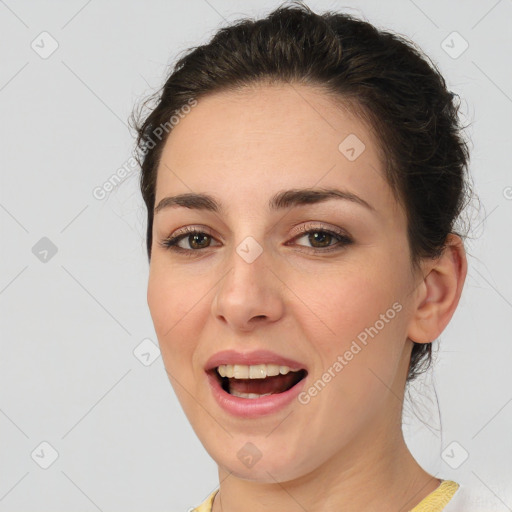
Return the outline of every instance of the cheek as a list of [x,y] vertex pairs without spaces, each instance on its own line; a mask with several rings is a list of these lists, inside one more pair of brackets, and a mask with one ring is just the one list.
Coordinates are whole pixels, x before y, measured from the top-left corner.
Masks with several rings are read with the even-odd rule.
[[194,356],[200,336],[201,322],[197,317],[201,310],[201,299],[207,291],[202,289],[198,279],[183,279],[182,274],[170,270],[168,265],[160,263],[156,258],[151,261],[147,292],[147,300],[158,341],[166,373],[177,397],[185,412],[193,418],[195,414],[201,414],[196,408],[196,402],[191,395],[197,395],[198,371],[194,366]]
[[173,339],[172,333],[182,328],[187,315],[193,314],[200,306],[201,299],[205,300],[208,289],[206,281],[195,276],[190,276],[185,272],[173,270],[169,263],[160,258],[155,258],[151,261],[147,292],[147,301],[157,334],[162,337],[161,342]]
[[[296,303],[305,308],[306,315],[296,316],[309,324],[313,334],[312,338],[328,347],[337,341],[341,343],[355,338],[358,334],[378,322],[381,315],[385,315],[395,302],[399,301],[402,294],[400,284],[390,278],[392,274],[388,269],[378,268],[374,265],[369,265],[367,269],[361,265],[349,270],[332,268],[325,272],[305,273],[295,280],[294,292],[301,300]],[[396,311],[391,311],[390,316],[396,317]]]
[[157,261],[151,261],[147,292],[147,300],[150,312],[159,343],[165,365],[168,371],[185,373],[185,370],[191,367],[194,348],[193,339],[199,339],[197,333],[199,322],[191,322],[190,318],[200,310],[200,302],[206,291],[202,289],[199,279],[185,282],[179,273],[173,272],[164,265]]
[[[301,314],[293,316],[301,319],[302,327],[319,361],[316,379],[324,376],[335,384],[328,386],[334,394],[333,399],[342,395],[355,406],[363,399],[372,401],[382,395],[386,389],[383,383],[390,386],[393,382],[402,353],[406,335],[406,314],[402,300],[405,284],[391,278],[394,273],[374,263],[366,268],[362,265],[356,270],[331,272],[327,275],[319,274],[306,278],[302,277],[297,288],[297,296],[301,297],[308,306]],[[324,373],[330,370],[338,378],[331,378]]]

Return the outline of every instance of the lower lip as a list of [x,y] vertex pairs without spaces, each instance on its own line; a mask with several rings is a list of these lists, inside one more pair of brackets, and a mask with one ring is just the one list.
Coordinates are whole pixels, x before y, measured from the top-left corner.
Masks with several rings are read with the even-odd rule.
[[211,372],[207,372],[208,381],[217,402],[221,408],[234,416],[245,418],[254,418],[275,413],[283,409],[291,403],[299,394],[304,387],[305,377],[291,388],[284,392],[251,399],[234,396],[223,390],[221,384],[215,375]]

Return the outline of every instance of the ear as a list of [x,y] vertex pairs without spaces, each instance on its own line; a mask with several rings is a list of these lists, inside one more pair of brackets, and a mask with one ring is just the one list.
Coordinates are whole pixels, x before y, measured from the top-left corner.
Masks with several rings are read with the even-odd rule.
[[467,262],[465,250],[461,238],[457,235],[450,233],[447,238],[446,245],[442,255],[432,263],[426,264],[426,276],[422,280],[417,289],[415,310],[411,314],[408,335],[409,339],[418,343],[428,343],[434,341],[443,331],[452,317],[459,302],[467,272]]

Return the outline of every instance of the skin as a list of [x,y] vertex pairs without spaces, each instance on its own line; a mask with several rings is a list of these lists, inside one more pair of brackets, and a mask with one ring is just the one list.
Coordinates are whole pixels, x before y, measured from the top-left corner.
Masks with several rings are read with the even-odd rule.
[[[179,207],[160,210],[155,216],[147,298],[166,369],[175,392],[197,436],[219,467],[220,491],[213,504],[213,512],[252,511],[408,511],[439,486],[440,481],[419,466],[405,444],[401,427],[401,414],[412,340],[423,343],[435,340],[451,319],[461,294],[467,267],[463,243],[453,234],[441,258],[425,261],[417,272],[412,268],[408,249],[405,214],[385,180],[374,134],[361,119],[338,107],[324,92],[309,85],[257,85],[237,92],[224,92],[206,96],[173,130],[167,139],[158,168],[155,205],[166,196],[199,191],[215,196],[226,209],[221,214]],[[204,366],[210,356],[223,349],[267,349],[308,364],[308,388],[347,350],[360,332],[372,325],[397,301],[402,308],[307,405],[295,401],[283,411],[256,419],[238,419],[219,408],[207,384]],[[370,203],[375,213],[351,201],[334,200],[271,213],[266,204],[277,191],[310,187],[332,187],[348,190]],[[162,247],[159,243],[185,225],[209,229],[210,241],[198,240],[206,249],[196,249],[188,236],[181,240],[180,247],[195,251],[191,258]],[[302,232],[314,221],[314,229],[344,229],[354,242],[331,252],[320,252],[325,245],[335,245],[337,240],[317,244]],[[351,133],[365,143],[365,150],[355,161],[349,161],[337,147]],[[248,235],[257,240],[264,252],[249,265],[235,250]],[[257,447],[262,457],[251,467],[246,467],[236,454],[249,441]]]

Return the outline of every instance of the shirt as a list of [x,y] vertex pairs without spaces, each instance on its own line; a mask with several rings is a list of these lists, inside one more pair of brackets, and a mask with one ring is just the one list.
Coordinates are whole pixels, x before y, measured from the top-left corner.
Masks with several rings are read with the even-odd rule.
[[445,512],[510,512],[511,508],[509,506],[512,502],[512,489],[510,483],[510,478],[505,478],[501,483],[499,477],[494,477],[488,484],[480,483],[475,479],[471,486],[461,484],[452,498],[442,511]]
[[[458,483],[450,480],[442,480],[441,484],[431,493],[427,496],[417,505],[408,512],[448,512],[448,509],[444,507],[449,503],[460,487]],[[214,499],[219,489],[213,491],[204,502],[191,512],[211,512]],[[457,512],[459,511],[455,508],[451,508],[450,511]]]

